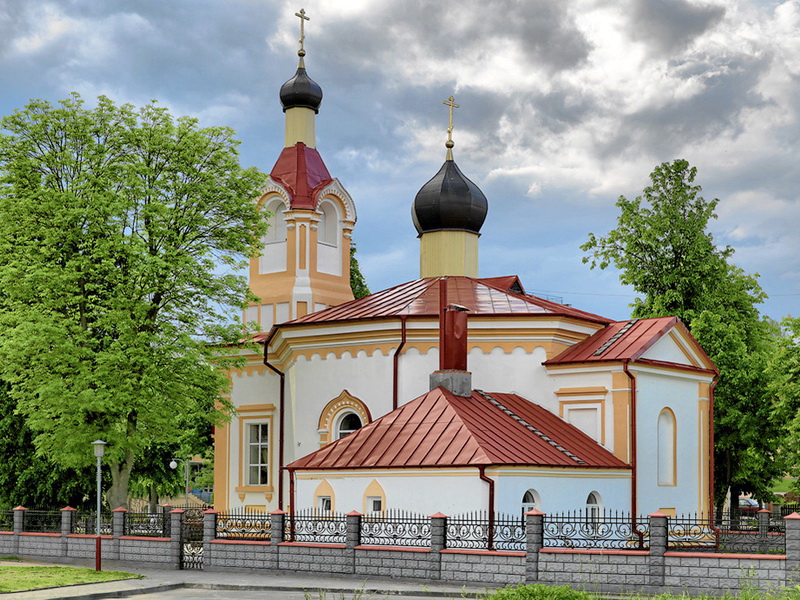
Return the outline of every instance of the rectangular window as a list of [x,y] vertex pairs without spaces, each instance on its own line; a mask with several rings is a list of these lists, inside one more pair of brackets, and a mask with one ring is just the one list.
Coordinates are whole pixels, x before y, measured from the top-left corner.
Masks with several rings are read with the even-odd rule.
[[368,514],[373,513],[382,513],[382,497],[367,497],[366,507]]
[[247,425],[247,449],[248,463],[247,467],[248,475],[248,485],[269,485],[269,423],[256,423]]
[[317,496],[317,509],[320,514],[330,514],[332,507],[332,501],[330,496]]

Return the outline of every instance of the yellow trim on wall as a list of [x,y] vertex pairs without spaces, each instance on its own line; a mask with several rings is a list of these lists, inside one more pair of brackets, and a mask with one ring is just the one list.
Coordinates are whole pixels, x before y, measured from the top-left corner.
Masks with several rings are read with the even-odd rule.
[[[677,470],[677,420],[674,411],[668,407],[664,407],[659,413],[658,419],[659,421],[662,414],[667,413],[671,416],[672,422],[672,471],[672,483],[666,484],[658,483],[657,485],[661,487],[674,487],[678,485]],[[660,461],[661,457],[657,447],[657,480],[658,478],[658,461]],[[657,430],[657,436],[660,434]]]
[[336,503],[334,490],[329,482],[325,478],[317,487],[314,493],[314,513],[318,512],[317,501],[319,497],[331,497],[331,512],[333,513],[336,511],[335,504]]
[[229,497],[231,484],[229,478],[230,437],[229,432],[230,424],[222,424],[216,425],[214,431],[214,455],[215,459],[214,468],[214,501],[219,510],[223,511],[228,510],[230,503]]
[[603,386],[590,386],[588,387],[583,387],[561,388],[555,391],[556,396],[583,396],[600,395],[605,396],[609,390]]
[[665,514],[669,517],[673,518],[676,517],[676,509],[673,507],[664,507],[657,509],[660,511]]
[[367,497],[380,497],[382,502],[380,514],[385,514],[387,508],[386,495],[384,489],[376,479],[373,479],[365,490],[363,497],[362,514],[367,514]]
[[238,406],[236,410],[240,413],[247,412],[270,412],[275,410],[276,406],[272,404],[251,404],[245,405]]
[[631,463],[630,448],[630,406],[631,394],[630,390],[616,390],[612,392],[612,403],[614,415],[613,422],[613,439],[614,437],[613,452],[614,456],[627,463]]
[[709,491],[710,471],[710,438],[709,417],[710,403],[709,396],[710,392],[708,384],[700,383],[698,391],[698,441],[699,446],[697,470],[698,474],[698,506],[700,514],[711,514]]
[[606,416],[605,399],[582,399],[580,400],[559,400],[559,416],[568,422],[570,422],[565,415],[569,412],[565,409],[573,405],[595,405],[599,404],[599,430],[600,438],[599,443],[605,445]]

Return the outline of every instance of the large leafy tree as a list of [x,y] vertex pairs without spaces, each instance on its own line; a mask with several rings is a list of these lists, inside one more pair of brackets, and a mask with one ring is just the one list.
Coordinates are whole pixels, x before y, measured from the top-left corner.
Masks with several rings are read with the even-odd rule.
[[621,271],[620,280],[640,294],[632,306],[632,318],[679,316],[721,371],[715,392],[715,495],[719,506],[729,490],[735,498],[741,492],[751,492],[763,500],[770,497],[770,483],[780,470],[775,451],[781,431],[771,414],[765,369],[774,338],[771,326],[761,318],[756,307],[765,297],[756,279],[729,262],[733,248],[717,246],[707,228],[710,219],[714,218],[718,200],[707,201],[700,195],[701,187],[694,183],[697,170],[682,159],[658,165],[650,176],[651,184],[635,199],[619,198],[616,205],[620,210],[616,228],[602,238],[592,234],[582,248],[587,254],[583,261],[602,269],[614,264]]
[[770,361],[768,372],[770,389],[775,396],[775,417],[785,424],[784,435],[781,452],[785,462],[787,472],[797,478],[794,485],[796,491],[800,486],[800,318],[789,316],[782,321],[782,334],[778,338],[776,350]]
[[266,221],[254,202],[266,177],[255,169],[241,169],[232,131],[226,128],[200,128],[194,119],[174,117],[153,102],[138,109],[100,97],[95,108],[87,108],[76,94],[56,106],[37,100],[1,121],[5,134],[0,135],[0,309],[0,375],[10,386],[10,395],[33,432],[38,455],[76,469],[93,463],[90,441],[100,438],[108,442],[105,460],[113,480],[107,497],[112,506],[125,505],[131,472],[154,444],[171,442],[181,433],[186,414],[213,424],[226,417],[228,380],[221,368],[231,365],[216,349],[242,337],[242,332],[226,326],[230,309],[249,299],[246,279],[232,273],[258,251],[254,243],[265,233]]

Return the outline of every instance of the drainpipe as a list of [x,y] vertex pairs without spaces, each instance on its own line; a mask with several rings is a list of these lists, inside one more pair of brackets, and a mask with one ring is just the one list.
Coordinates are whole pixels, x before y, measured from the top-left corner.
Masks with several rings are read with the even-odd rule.
[[631,452],[631,515],[636,518],[638,509],[637,502],[637,439],[636,416],[636,400],[637,396],[636,383],[636,377],[628,370],[628,361],[623,361],[623,370],[630,380],[631,392],[630,398],[631,400],[630,406],[631,422],[631,440],[630,444]]
[[401,329],[401,341],[393,356],[393,392],[392,409],[394,410],[398,408],[398,400],[399,356],[403,349],[406,343],[407,330],[406,327],[406,315],[400,315]]
[[278,460],[278,509],[283,510],[283,483],[284,461],[284,433],[285,411],[285,374],[267,361],[268,349],[265,344],[264,359],[264,364],[271,370],[279,376],[280,380],[279,403],[279,408],[280,418]]
[[290,499],[289,514],[289,518],[292,525],[290,535],[290,541],[293,542],[295,541],[294,524],[294,514],[296,502],[295,501],[295,496],[296,492],[295,487],[295,473],[294,469],[288,469],[289,473]]
[[714,435],[714,396],[715,388],[718,382],[718,380],[716,376],[709,387],[709,508],[710,516],[715,515],[715,489],[714,491],[715,478],[714,474],[715,464]]
[[439,280],[439,370],[445,369],[444,360],[445,334],[445,329],[444,325],[445,321],[445,313],[448,302],[448,281],[446,277],[441,277]]
[[488,514],[488,529],[487,533],[488,537],[488,550],[494,550],[494,532],[495,510],[495,481],[485,475],[485,466],[479,466],[479,478],[488,483],[489,489]]

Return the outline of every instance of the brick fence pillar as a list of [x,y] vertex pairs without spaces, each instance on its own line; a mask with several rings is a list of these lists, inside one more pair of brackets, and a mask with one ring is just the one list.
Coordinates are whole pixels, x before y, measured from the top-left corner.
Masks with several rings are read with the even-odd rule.
[[214,567],[214,550],[211,542],[216,539],[217,527],[217,520],[218,512],[212,509],[203,511],[203,568]]
[[270,513],[271,524],[270,541],[271,545],[276,546],[284,541],[286,521],[286,512],[282,510],[278,509]]
[[182,549],[182,527],[183,516],[185,511],[182,509],[174,509],[169,512],[170,526],[170,541],[169,545],[170,549],[167,559],[167,567],[176,569],[180,568]]
[[18,506],[13,509],[14,513],[14,523],[13,530],[16,535],[24,531],[24,519],[26,508],[22,506]]
[[525,578],[527,583],[532,583],[538,581],[539,575],[539,552],[543,548],[544,540],[544,521],[545,513],[534,509],[525,513],[526,527],[526,571]]
[[786,561],[785,568],[786,585],[791,586],[800,583],[800,514],[794,512],[784,518],[785,526]]
[[118,507],[112,511],[112,526],[111,534],[114,539],[124,536],[125,524],[128,510],[122,507]]
[[69,506],[61,509],[61,535],[65,537],[69,535],[73,532],[76,509]]
[[346,545],[348,549],[354,549],[355,547],[360,545],[361,537],[361,522],[362,514],[356,511],[351,511],[345,515],[346,519]]
[[447,516],[441,513],[437,513],[430,516],[431,542],[431,552],[437,553],[440,552],[446,548]]
[[663,586],[665,573],[665,560],[664,555],[667,549],[668,539],[668,515],[660,511],[657,511],[649,515],[650,539],[649,574],[649,585],[656,586]]

